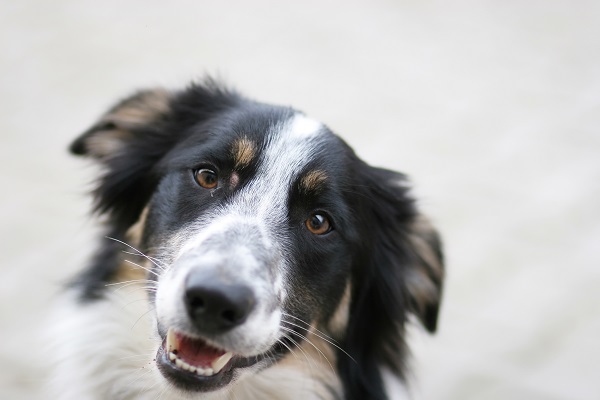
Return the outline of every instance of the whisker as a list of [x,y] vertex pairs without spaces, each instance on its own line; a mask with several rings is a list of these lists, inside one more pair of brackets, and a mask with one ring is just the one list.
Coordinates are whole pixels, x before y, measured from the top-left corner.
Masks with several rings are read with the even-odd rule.
[[124,245],[128,247],[136,252],[136,254],[144,257],[149,260],[149,261],[160,269],[165,270],[164,266],[161,265],[152,260],[152,258],[148,256],[133,246],[125,242],[118,239],[112,237],[106,236],[107,239],[115,241]]
[[143,301],[147,302],[149,300],[146,298],[141,298],[143,299],[139,299],[133,300],[122,306],[122,309],[124,309],[130,305],[134,303]]
[[122,252],[126,254],[130,254],[131,255],[144,257],[150,260],[150,261],[154,261],[156,266],[162,269],[165,269],[165,267],[159,259],[155,257],[149,256],[145,254],[141,254],[134,252],[127,251],[123,250]]
[[326,338],[321,336],[317,333],[313,332],[306,328],[293,323],[289,321],[286,321],[282,319],[282,322],[295,326],[308,332],[334,346],[341,351],[353,361],[358,364],[356,360],[347,352],[345,350],[335,343],[334,343]]
[[[149,289],[153,290],[151,291],[156,291],[159,289],[156,287],[134,287],[132,291],[126,292],[126,294],[130,294],[135,292],[139,290],[143,290],[150,291]],[[130,284],[124,285],[120,287],[113,290],[113,293],[117,294],[120,291],[133,285],[135,284],[131,283]]]
[[[141,301],[148,301],[147,297],[143,298],[132,300],[126,303],[124,298],[119,299],[120,305],[121,305],[120,309],[123,310],[132,304]],[[130,292],[133,293],[137,291],[135,291]]]
[[105,286],[111,286],[127,284],[142,283],[154,283],[158,285],[158,283],[157,282],[153,280],[141,279],[135,279],[137,280],[132,280],[124,281],[113,283],[106,284]]
[[147,268],[133,262],[129,260],[124,260],[124,261],[129,263],[142,269],[147,271],[148,272],[155,275],[155,276],[160,277],[160,275],[150,269]]
[[[306,352],[301,347],[299,343],[288,335],[284,333],[284,337],[294,344],[297,349],[299,349],[304,356],[307,361],[308,365],[312,370],[316,369],[316,367],[311,361]],[[285,328],[283,329],[290,332],[289,328]],[[282,328],[284,327],[279,326]]]
[[[289,317],[293,318],[301,322],[310,328],[317,332],[323,336],[336,343],[338,343],[335,339],[323,332],[319,330],[315,327],[313,326],[309,323],[305,321],[300,318],[282,311],[282,314]],[[287,321],[285,322],[292,323],[288,321]]]
[[278,342],[288,349],[293,356],[298,360],[296,353],[281,339],[277,339],[277,343]]
[[331,363],[326,355],[315,345],[305,336],[293,330],[293,329],[282,327],[282,329],[283,329],[298,336],[316,349],[322,357],[326,360],[330,367],[333,373],[337,376],[337,374]]
[[131,328],[131,330],[133,330],[137,324],[143,317],[147,315],[151,312],[155,310],[154,306],[153,308],[151,308],[140,316],[136,321]]

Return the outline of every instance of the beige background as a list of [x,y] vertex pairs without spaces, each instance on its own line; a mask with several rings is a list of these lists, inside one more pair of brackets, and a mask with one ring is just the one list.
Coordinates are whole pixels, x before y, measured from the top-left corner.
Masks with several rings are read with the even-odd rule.
[[410,339],[414,350],[414,399],[534,399],[600,399],[600,1],[316,1],[289,2],[261,0],[243,1],[6,1],[0,1],[0,127],[1,185],[0,318],[0,398],[5,399],[46,398],[37,388],[44,379],[42,330],[50,301],[62,281],[81,266],[94,245],[94,220],[87,216],[89,201],[85,196],[95,169],[67,154],[65,146],[115,100],[136,88],[155,85],[180,86],[206,72],[217,74],[259,100],[295,105],[342,135],[371,163],[404,171],[412,176],[423,207],[443,232],[446,241],[448,276],[439,333],[431,338],[417,330]]

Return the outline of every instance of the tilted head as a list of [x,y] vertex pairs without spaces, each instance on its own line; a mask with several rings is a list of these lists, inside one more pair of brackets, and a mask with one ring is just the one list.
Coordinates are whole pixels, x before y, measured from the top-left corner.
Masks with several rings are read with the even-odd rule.
[[[417,316],[428,330],[435,331],[443,276],[441,251],[437,233],[419,213],[408,191],[405,175],[365,165],[343,141],[322,124],[293,109],[253,102],[208,80],[178,92],[152,90],[140,92],[114,106],[98,122],[71,145],[72,152],[96,158],[105,167],[95,192],[97,211],[108,214],[109,235],[136,247],[148,256],[146,278],[155,282],[149,300],[155,308],[157,349],[156,362],[166,382],[182,391],[209,392],[228,388],[244,376],[273,368],[309,335],[321,333],[332,346],[345,396],[349,399],[385,398],[382,368],[402,378],[404,355],[403,331],[409,312]],[[93,264],[80,280],[86,300],[103,296],[106,282],[118,281],[122,274],[116,243],[107,241]]]

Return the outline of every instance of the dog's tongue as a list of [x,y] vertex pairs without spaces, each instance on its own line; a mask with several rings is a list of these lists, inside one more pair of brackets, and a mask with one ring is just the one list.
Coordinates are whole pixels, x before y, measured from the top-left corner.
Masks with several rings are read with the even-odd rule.
[[220,358],[226,354],[226,352],[210,346],[200,339],[196,339],[188,337],[180,333],[170,329],[167,335],[166,347],[166,351],[175,353],[179,358],[191,365],[204,368],[212,366],[216,360]]
[[213,361],[224,354],[226,352],[210,347],[204,341],[188,338],[182,336],[179,342],[180,348],[179,346],[178,356],[192,365],[210,366]]

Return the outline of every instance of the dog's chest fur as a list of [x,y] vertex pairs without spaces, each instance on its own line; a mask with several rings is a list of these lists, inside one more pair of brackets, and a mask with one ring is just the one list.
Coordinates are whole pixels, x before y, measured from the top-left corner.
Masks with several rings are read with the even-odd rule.
[[[65,296],[52,318],[61,322],[55,325],[51,336],[55,339],[51,345],[51,353],[56,359],[52,364],[54,369],[48,389],[56,398],[67,400],[99,400],[112,399],[135,400],[178,400],[196,398],[165,385],[154,363],[156,347],[161,340],[153,334],[155,322],[149,312],[143,289],[132,285],[92,304],[81,305],[69,295]],[[204,394],[200,398],[210,400],[262,400],[269,399],[314,400],[343,399],[343,390],[334,369],[335,355],[324,341],[312,340],[318,345],[319,350],[305,344],[274,366],[238,382],[231,388],[220,393]],[[328,357],[327,361],[319,351]]]

